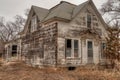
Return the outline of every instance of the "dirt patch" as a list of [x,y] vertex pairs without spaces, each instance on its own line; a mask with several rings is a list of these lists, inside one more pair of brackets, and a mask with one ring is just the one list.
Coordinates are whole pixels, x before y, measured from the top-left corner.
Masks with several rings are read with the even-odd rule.
[[90,69],[84,69],[84,67],[80,68],[82,67],[75,69],[77,70],[71,71],[70,71],[66,68],[57,68],[59,69],[51,68],[42,69],[38,68],[35,68],[28,66],[23,62],[12,62],[14,63],[10,63],[6,65],[1,66],[0,69],[0,80],[119,80],[120,78],[120,73],[118,72],[108,71],[106,70],[102,71]]

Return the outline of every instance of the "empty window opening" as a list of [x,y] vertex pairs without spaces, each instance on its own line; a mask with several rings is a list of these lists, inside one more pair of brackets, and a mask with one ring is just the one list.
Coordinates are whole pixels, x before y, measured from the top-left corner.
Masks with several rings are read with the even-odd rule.
[[66,57],[71,57],[71,53],[72,45],[72,40],[71,39],[67,39],[66,42]]
[[16,56],[17,54],[17,45],[12,45],[12,56]]
[[73,66],[67,68],[69,69],[67,70],[71,71],[76,69],[76,67],[71,67]]
[[71,39],[66,39],[66,57],[79,57],[79,40]]

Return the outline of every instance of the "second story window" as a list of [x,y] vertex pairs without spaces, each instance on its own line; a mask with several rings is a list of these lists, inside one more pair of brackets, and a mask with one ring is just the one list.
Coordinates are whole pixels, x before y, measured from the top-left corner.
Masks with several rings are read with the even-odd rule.
[[91,15],[88,14],[87,17],[87,28],[91,28]]
[[31,22],[31,32],[33,32],[37,30],[37,17],[35,16],[33,16]]

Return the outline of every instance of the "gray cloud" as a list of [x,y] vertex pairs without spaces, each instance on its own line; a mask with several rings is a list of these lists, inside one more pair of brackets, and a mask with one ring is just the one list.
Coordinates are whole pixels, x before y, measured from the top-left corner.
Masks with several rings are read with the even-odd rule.
[[[61,0],[0,0],[0,16],[4,16],[7,20],[12,20],[15,15],[17,14],[22,15],[24,14],[24,10],[31,7],[31,5],[34,5],[46,8],[48,8],[48,9],[59,3]],[[99,7],[107,0],[93,0],[93,1],[97,7],[97,8],[101,8]],[[83,2],[88,1],[86,0],[64,0],[70,2],[77,5],[82,3]]]

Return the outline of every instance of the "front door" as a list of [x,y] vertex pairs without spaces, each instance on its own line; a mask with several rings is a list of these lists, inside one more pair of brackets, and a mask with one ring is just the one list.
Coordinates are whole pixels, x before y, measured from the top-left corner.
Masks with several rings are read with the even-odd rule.
[[87,44],[87,51],[88,59],[88,63],[93,63],[93,42],[92,41],[88,41]]

